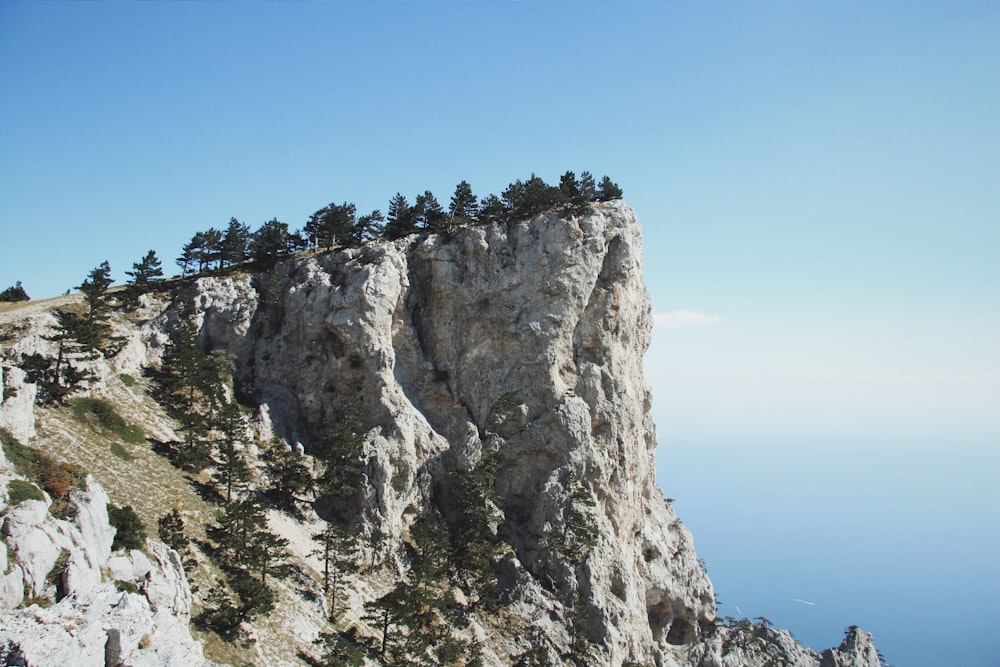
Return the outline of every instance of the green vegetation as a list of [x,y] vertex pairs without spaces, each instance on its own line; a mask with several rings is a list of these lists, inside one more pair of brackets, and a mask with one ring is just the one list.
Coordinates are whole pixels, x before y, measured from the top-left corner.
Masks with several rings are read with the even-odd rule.
[[[302,251],[326,251],[340,247],[357,247],[374,240],[396,240],[415,233],[428,232],[448,235],[458,227],[471,224],[516,221],[550,210],[577,216],[585,213],[593,204],[622,198],[622,189],[605,175],[596,183],[592,174],[584,170],[578,178],[574,172],[568,170],[560,177],[559,186],[550,186],[533,173],[526,181],[515,180],[499,196],[492,194],[480,199],[473,192],[471,185],[464,180],[457,184],[446,211],[431,191],[426,190],[416,195],[412,204],[406,196],[398,192],[389,200],[386,216],[378,209],[359,216],[356,204],[349,202],[331,203],[312,214],[299,231],[292,231],[287,223],[273,219],[254,229],[232,217],[226,230],[213,228],[196,232],[176,260],[183,276],[222,271],[248,261],[254,262],[259,270],[268,270],[281,258]],[[126,303],[134,303],[133,294],[149,289],[155,276],[145,272],[156,257],[151,250],[143,262],[134,266],[137,276],[126,292]],[[160,268],[156,259],[154,271]]]
[[23,287],[21,281],[17,281],[15,285],[7,288],[0,292],[0,302],[12,302],[29,301],[30,298]]
[[127,549],[141,549],[145,547],[146,528],[141,519],[131,506],[113,506],[109,507],[109,521],[116,531],[112,546],[112,550]]
[[131,462],[136,458],[128,452],[122,444],[117,442],[111,444],[110,449],[113,455],[126,462]]
[[133,264],[132,270],[124,272],[131,278],[123,293],[123,300],[126,310],[132,310],[137,307],[139,297],[155,288],[159,280],[163,275],[161,263],[154,250],[149,250],[145,257],[138,262]]
[[[127,444],[140,444],[145,442],[145,434],[139,426],[128,423],[117,411],[112,403],[105,399],[90,397],[80,397],[72,401],[73,414],[82,421],[88,422],[99,431],[109,431]],[[125,460],[131,460],[131,456],[126,454]],[[124,451],[119,444],[119,450]]]
[[109,358],[117,354],[124,344],[123,339],[113,335],[110,320],[112,305],[108,290],[112,283],[110,266],[107,260],[90,272],[79,288],[84,295],[84,313],[59,309],[54,312],[57,322],[54,332],[44,338],[56,344],[57,352],[53,358],[37,353],[25,355],[21,365],[27,374],[29,381],[38,385],[38,398],[40,402],[65,404],[68,396],[82,388],[83,383],[92,379],[92,374],[79,365],[100,355]]
[[16,472],[34,481],[35,484],[49,494],[53,501],[50,511],[57,516],[67,517],[72,511],[72,507],[68,501],[70,490],[74,487],[82,487],[86,476],[83,470],[64,462],[58,462],[46,454],[36,449],[23,445],[5,429],[0,429],[0,440],[2,440],[5,456],[12,464]]
[[12,479],[7,482],[8,502],[9,506],[13,507],[27,500],[44,500],[44,496],[41,490],[33,484],[23,480]]
[[328,523],[324,530],[313,535],[313,539],[319,546],[313,553],[322,559],[324,593],[326,598],[329,620],[334,621],[336,617],[336,602],[339,595],[344,577],[357,567],[358,537],[347,527],[338,523]]

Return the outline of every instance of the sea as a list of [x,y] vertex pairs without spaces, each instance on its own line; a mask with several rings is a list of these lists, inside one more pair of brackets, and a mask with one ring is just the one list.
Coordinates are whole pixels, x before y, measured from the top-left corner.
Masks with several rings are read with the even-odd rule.
[[944,441],[806,438],[777,442],[734,437],[719,441],[663,436],[656,454],[658,483],[693,536],[721,603],[719,616],[766,618],[778,627],[791,630],[800,643],[818,650],[839,644],[847,627],[856,625],[871,633],[886,664],[902,667],[1000,667],[1000,445],[995,442]]

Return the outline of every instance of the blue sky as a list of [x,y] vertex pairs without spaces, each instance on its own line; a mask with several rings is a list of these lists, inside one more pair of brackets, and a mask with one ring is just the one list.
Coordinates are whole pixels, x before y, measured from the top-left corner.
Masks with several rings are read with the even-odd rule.
[[[801,562],[790,536],[808,536],[841,520],[845,487],[859,534],[898,524],[899,540],[880,544],[879,563],[911,558],[920,520],[886,518],[894,497],[947,524],[986,591],[1000,591],[995,563],[1000,557],[997,449],[1000,433],[1000,4],[991,2],[847,2],[656,3],[1,3],[0,23],[0,289],[20,280],[35,299],[59,294],[107,258],[118,277],[152,247],[168,269],[191,233],[238,218],[254,226],[276,217],[296,227],[329,201],[354,201],[362,211],[385,207],[392,194],[434,191],[443,202],[463,178],[482,196],[534,172],[553,183],[565,169],[611,175],[639,215],[645,234],[646,273],[658,323],[647,362],[660,438],[660,478],[695,532],[723,598],[747,584],[753,554],[727,538],[748,525],[764,536],[758,567]],[[922,583],[915,573],[883,596],[882,651],[899,664],[934,664],[901,627],[906,593]],[[778,479],[816,479],[809,501],[787,500],[800,509],[776,533],[766,519],[785,515]],[[996,664],[1000,645],[983,643],[963,664]],[[980,617],[1000,622],[996,596],[969,603]],[[872,591],[870,567],[861,562],[856,580]],[[935,603],[945,608],[955,592],[944,588]],[[859,588],[857,616],[871,612]],[[738,499],[753,515],[726,510]],[[933,504],[912,481],[927,481]],[[767,465],[747,468],[749,453]],[[844,585],[831,575],[827,592]]]

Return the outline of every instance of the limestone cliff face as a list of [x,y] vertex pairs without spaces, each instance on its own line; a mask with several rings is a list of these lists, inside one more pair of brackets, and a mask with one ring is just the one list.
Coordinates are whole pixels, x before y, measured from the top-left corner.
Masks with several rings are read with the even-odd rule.
[[[310,450],[311,439],[331,424],[350,393],[359,391],[376,425],[366,444],[367,484],[363,531],[379,527],[398,546],[421,509],[447,496],[447,472],[472,468],[486,451],[499,458],[495,487],[501,499],[498,538],[513,548],[507,565],[525,619],[561,653],[569,652],[564,599],[583,596],[595,650],[591,664],[670,660],[674,647],[692,643],[715,614],[712,585],[699,567],[688,530],[678,522],[654,482],[655,434],[641,365],[651,329],[650,301],[642,279],[640,230],[629,207],[611,202],[580,218],[564,219],[552,213],[509,226],[485,225],[461,229],[453,237],[429,236],[287,262],[254,280],[199,280],[203,332],[210,344],[237,353],[241,388],[265,406],[279,433]],[[556,539],[580,490],[595,502],[589,516],[597,530],[597,542],[581,562],[560,561],[546,546]]]
[[[353,527],[363,535],[385,534],[384,553],[397,577],[407,577],[410,527],[432,507],[450,518],[461,501],[450,473],[471,471],[487,457],[496,464],[491,539],[499,545],[494,565],[506,602],[502,615],[473,617],[465,633],[483,646],[486,665],[509,665],[534,644],[548,647],[551,665],[802,665],[876,665],[871,637],[862,633],[821,655],[798,645],[785,633],[768,629],[727,628],[716,623],[713,586],[700,566],[689,531],[679,521],[655,484],[653,457],[656,438],[641,364],[651,331],[650,301],[642,277],[640,228],[630,208],[619,202],[599,203],[580,218],[547,213],[519,223],[467,226],[447,236],[425,234],[361,248],[288,259],[266,273],[195,280],[196,323],[207,345],[236,355],[236,392],[259,409],[255,427],[262,438],[275,434],[308,456],[354,397],[362,400],[371,427],[364,440],[363,492],[353,513]],[[129,342],[98,378],[158,365],[178,313],[177,305],[153,300],[145,306],[146,325],[119,330]],[[363,625],[362,603],[387,592],[395,577],[357,575],[345,615]],[[120,571],[136,572],[146,567],[135,560],[113,564]],[[303,563],[309,560],[309,533],[291,544],[304,543]],[[26,350],[41,343],[37,335],[20,345]]]

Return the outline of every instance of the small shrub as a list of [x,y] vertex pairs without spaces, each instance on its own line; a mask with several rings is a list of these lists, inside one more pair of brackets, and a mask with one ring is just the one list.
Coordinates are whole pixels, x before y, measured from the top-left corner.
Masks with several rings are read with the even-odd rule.
[[18,389],[15,387],[5,386],[3,390],[2,402],[7,400],[18,395]]
[[8,482],[7,486],[9,506],[13,507],[27,500],[45,500],[42,491],[32,483],[22,480],[13,479]]
[[69,490],[79,482],[74,470],[68,463],[59,463],[47,456],[39,454],[34,466],[34,476],[39,485],[55,499],[63,499],[68,498]]
[[109,521],[116,531],[112,546],[112,550],[125,549],[143,549],[146,535],[146,529],[141,519],[131,506],[118,507],[113,505],[109,510]]
[[139,590],[135,583],[130,581],[116,580],[114,582],[116,588],[119,592],[123,592],[137,594]]
[[136,379],[132,376],[127,374],[121,374],[119,377],[122,382],[125,386],[130,388],[134,387],[136,383]]
[[73,410],[78,419],[89,421],[96,421],[100,429],[111,431],[126,443],[137,444],[144,442],[145,435],[141,428],[127,422],[116,410],[112,403],[105,399],[89,397],[83,397],[73,400]]
[[26,608],[31,606],[36,605],[44,609],[48,609],[53,605],[53,601],[49,597],[42,595],[32,596],[24,599],[22,606]]
[[35,460],[36,452],[34,449],[23,444],[16,438],[6,428],[0,428],[0,438],[6,458],[14,465],[16,471],[24,475],[27,469]]
[[111,452],[117,457],[127,462],[130,462],[136,458],[126,450],[122,444],[115,442],[110,447]]

